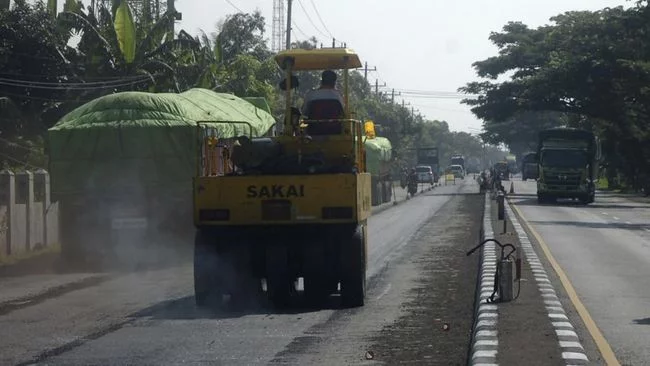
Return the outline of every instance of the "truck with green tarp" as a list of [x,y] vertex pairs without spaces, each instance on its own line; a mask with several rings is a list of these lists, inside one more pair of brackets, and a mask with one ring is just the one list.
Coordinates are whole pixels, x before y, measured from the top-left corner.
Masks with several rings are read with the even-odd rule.
[[371,197],[372,205],[375,206],[391,201],[392,195],[391,163],[393,158],[391,141],[386,138],[377,136],[373,138],[368,138],[365,140],[366,154],[366,165],[368,170],[371,174]]
[[145,259],[156,258],[167,242],[173,248],[176,242],[187,242],[186,236],[193,234],[192,211],[192,179],[196,175],[199,144],[198,121],[214,121],[220,138],[227,139],[241,135],[264,136],[270,132],[276,121],[268,111],[258,107],[267,104],[258,99],[249,101],[230,94],[216,93],[206,89],[191,89],[180,94],[166,93],[125,92],[100,97],[81,106],[66,115],[54,126],[48,130],[47,146],[51,179],[51,193],[53,200],[59,203],[61,247],[64,258],[83,261],[99,259],[116,255],[121,259],[132,259],[138,253],[143,253]]

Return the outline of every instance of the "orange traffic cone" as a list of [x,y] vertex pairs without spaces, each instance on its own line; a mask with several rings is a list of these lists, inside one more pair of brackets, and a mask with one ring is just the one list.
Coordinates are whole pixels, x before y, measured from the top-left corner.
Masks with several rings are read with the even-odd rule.
[[511,185],[509,193],[512,194],[516,193],[514,191],[514,184],[515,183],[511,182]]

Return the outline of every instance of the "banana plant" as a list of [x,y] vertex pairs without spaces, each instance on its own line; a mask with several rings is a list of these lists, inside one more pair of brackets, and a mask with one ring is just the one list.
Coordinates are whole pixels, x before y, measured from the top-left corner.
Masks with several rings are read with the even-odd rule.
[[[200,49],[199,44],[191,37],[170,38],[167,32],[175,20],[175,11],[166,12],[147,32],[138,32],[132,13],[126,1],[122,0],[116,3],[112,11],[100,6],[97,15],[90,6],[85,12],[81,9],[70,7],[59,15],[60,22],[71,32],[77,32],[82,36],[78,46],[84,74],[90,78],[121,78],[123,83],[112,83],[120,86],[116,89],[160,91],[180,91],[176,73],[177,53]],[[98,94],[107,94],[105,89]],[[138,76],[148,76],[148,81],[144,78]],[[138,38],[138,33],[143,35]]]

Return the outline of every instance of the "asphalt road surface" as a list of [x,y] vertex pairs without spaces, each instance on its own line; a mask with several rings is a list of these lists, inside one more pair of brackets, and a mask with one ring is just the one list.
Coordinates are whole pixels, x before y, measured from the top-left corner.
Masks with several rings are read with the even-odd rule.
[[[624,365],[645,365],[650,361],[650,348],[647,343],[650,338],[650,288],[647,283],[650,278],[650,204],[633,201],[619,195],[597,192],[595,203],[584,206],[575,201],[561,200],[556,204],[541,205],[537,203],[535,182],[514,181],[515,193],[511,198],[522,213],[526,221],[538,232],[576,291],[579,298],[604,337],[600,345],[609,344],[619,362]],[[592,338],[593,331],[586,327],[581,339]],[[567,308],[572,306],[568,299],[564,297],[563,302]],[[588,355],[593,361],[600,355]],[[561,288],[563,284],[557,283],[556,288]]]
[[[432,342],[422,344],[422,349],[430,349],[428,359],[439,357],[438,364],[451,364],[442,359],[448,356],[461,361],[465,355],[472,318],[476,263],[464,257],[463,251],[475,244],[474,229],[481,219],[482,196],[476,195],[478,188],[470,178],[455,185],[436,188],[373,216],[369,223],[369,292],[366,307],[354,309],[339,309],[334,305],[321,310],[300,310],[280,312],[262,308],[251,311],[217,313],[199,310],[194,306],[191,262],[185,257],[173,267],[130,273],[85,273],[18,275],[0,278],[0,364],[95,365],[139,364],[144,365],[208,364],[243,365],[277,363],[301,364],[366,363],[376,359],[396,360],[398,353],[380,349],[392,343],[399,345],[399,339],[393,340],[390,326],[401,320],[407,326],[415,322],[421,307],[411,301],[421,297],[419,287],[429,288],[428,307],[438,309],[437,303],[444,300],[448,319],[437,317],[426,322],[448,322],[454,331],[437,335],[446,348],[437,349]],[[426,323],[424,328],[428,333],[432,323]],[[421,259],[413,264],[411,256]],[[447,278],[435,273],[448,273]],[[463,246],[453,249],[459,241]],[[455,313],[462,319],[453,319]],[[412,348],[417,344],[411,339]],[[453,262],[444,256],[452,256]]]

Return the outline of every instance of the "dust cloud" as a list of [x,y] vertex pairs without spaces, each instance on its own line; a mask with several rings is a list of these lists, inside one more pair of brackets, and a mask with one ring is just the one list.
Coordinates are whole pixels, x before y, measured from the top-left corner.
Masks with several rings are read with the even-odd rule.
[[[192,219],[192,203],[191,176],[186,181],[174,182],[165,181],[165,176],[155,167],[121,161],[118,169],[111,169],[116,173],[111,176],[90,175],[85,183],[79,185],[85,188],[77,193],[61,199],[65,237],[63,239],[72,250],[68,259],[72,258],[71,265],[79,265],[92,270],[128,272],[164,268],[190,263],[193,250],[194,229]],[[96,167],[96,171],[102,171],[102,167]]]

